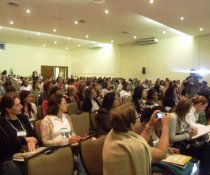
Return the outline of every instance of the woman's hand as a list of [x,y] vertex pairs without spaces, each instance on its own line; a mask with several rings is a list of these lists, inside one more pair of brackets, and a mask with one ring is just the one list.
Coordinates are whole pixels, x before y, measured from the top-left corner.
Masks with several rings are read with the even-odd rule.
[[156,123],[160,121],[156,116],[159,111],[160,113],[160,110],[157,110],[153,112],[149,121],[147,125],[147,126],[151,127]]
[[81,137],[79,136],[71,136],[73,137],[69,138],[69,144],[71,144],[78,143],[81,139]]
[[179,154],[180,152],[181,151],[177,149],[172,147],[169,147],[168,150],[169,153],[172,154]]
[[37,139],[33,137],[25,137],[25,139],[27,143],[28,151],[31,152],[35,151],[36,147]]
[[196,129],[191,129],[189,132],[190,138],[191,138],[196,135],[198,134],[198,130]]
[[38,142],[36,138],[34,137],[25,137],[25,139],[27,143],[30,142],[34,142],[36,144]]

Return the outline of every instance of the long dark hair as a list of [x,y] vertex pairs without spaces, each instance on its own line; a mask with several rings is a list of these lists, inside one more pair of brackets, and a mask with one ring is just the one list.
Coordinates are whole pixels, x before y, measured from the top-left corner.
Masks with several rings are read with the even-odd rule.
[[109,92],[111,93],[107,93],[104,97],[102,104],[102,108],[104,108],[108,110],[111,110],[115,99],[115,92]]
[[141,99],[142,95],[143,92],[145,88],[142,86],[137,86],[134,91],[132,98],[132,100],[135,105],[137,112],[140,113],[142,112],[140,106],[140,104],[139,100]]
[[64,97],[63,95],[59,93],[60,94],[52,94],[49,99],[48,102],[47,114],[50,115],[57,115],[59,111],[59,104],[61,104],[61,102]]
[[[22,110],[22,114],[24,114],[25,113],[24,102],[27,97],[28,97],[31,92],[29,91],[24,90],[22,91],[21,91],[19,95],[20,99],[20,101],[23,107]],[[34,111],[32,107],[31,103],[27,103],[26,106],[27,104],[29,117],[31,117],[31,113],[35,114],[34,113]]]

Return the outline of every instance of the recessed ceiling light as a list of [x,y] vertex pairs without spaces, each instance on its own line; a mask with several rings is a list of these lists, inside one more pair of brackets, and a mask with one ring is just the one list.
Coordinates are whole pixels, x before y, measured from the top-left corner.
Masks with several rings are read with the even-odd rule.
[[71,40],[71,37],[68,37],[68,40]]
[[202,27],[198,30],[203,31],[204,29]]
[[78,21],[73,22],[76,24],[78,24]]
[[106,14],[110,13],[108,12],[110,11],[106,9],[104,12]]
[[154,0],[149,0],[149,3],[152,4],[154,3]]
[[40,36],[42,34],[39,32],[37,32],[37,35]]
[[184,20],[184,19],[183,15],[181,18],[180,16],[180,20]]
[[84,37],[88,38],[90,36],[87,35]]
[[79,47],[80,47],[80,44],[76,45]]
[[134,36],[132,37],[135,39],[138,37]]
[[57,41],[54,41],[54,44],[57,44]]
[[43,43],[43,47],[46,47],[45,43],[44,45]]
[[12,25],[15,23],[12,21],[8,22]]
[[56,32],[56,29],[54,27],[53,32]]
[[66,50],[68,50],[68,47],[65,47]]
[[166,31],[161,32],[164,34],[166,34]]
[[115,41],[111,40],[111,44],[112,43]]
[[30,12],[30,9],[27,9],[26,12],[28,14],[30,14],[31,10]]

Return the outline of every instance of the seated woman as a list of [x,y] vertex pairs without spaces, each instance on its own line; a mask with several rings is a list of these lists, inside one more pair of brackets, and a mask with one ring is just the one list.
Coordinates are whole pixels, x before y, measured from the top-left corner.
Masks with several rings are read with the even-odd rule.
[[0,105],[1,107],[2,116],[0,118],[0,156],[0,165],[2,161],[2,165],[3,173],[7,175],[23,175],[24,173],[24,164],[20,163],[18,163],[12,160],[13,154],[18,153],[22,151],[22,147],[27,145],[29,151],[34,151],[35,147],[36,142],[37,144],[37,139],[33,137],[34,134],[27,116],[21,115],[22,106],[18,97],[16,96],[6,96],[6,95],[2,97]]
[[47,111],[48,115],[42,120],[40,128],[41,128],[41,133],[43,144],[47,146],[67,145],[70,144],[77,143],[81,138],[74,133],[73,127],[70,118],[65,112],[67,112],[67,104],[65,99],[63,95],[61,94],[52,94],[48,101],[48,106]]
[[29,79],[28,78],[24,78],[21,85],[20,90],[21,92],[23,90],[32,91],[32,87],[31,86],[29,83]]
[[158,91],[154,88],[150,88],[152,89],[149,89],[147,96],[147,103],[146,103],[148,107],[152,108],[152,107],[161,105],[159,100]]
[[100,108],[100,104],[97,99],[96,100],[97,95],[96,91],[92,88],[87,88],[85,91],[85,97],[83,105],[83,111],[88,112],[95,112],[99,110]]
[[186,122],[186,117],[188,113],[191,109],[193,104],[190,100],[186,99],[181,99],[178,103],[174,110],[174,112],[170,114],[170,132],[169,137],[171,145],[179,149],[181,154],[189,155],[195,158],[200,160],[200,175],[209,175],[210,173],[210,166],[209,168],[210,163],[210,159],[209,155],[210,153],[210,144],[207,142],[199,146],[195,146],[191,145],[188,141],[189,140],[194,136],[197,134],[197,129],[190,128],[190,124]]
[[203,96],[196,96],[191,99],[192,103],[192,106],[190,110],[186,115],[186,120],[189,124],[191,128],[197,129],[205,127],[204,126],[204,125],[197,123],[199,117],[199,113],[200,113],[204,112],[207,106],[208,106],[208,102],[207,98],[206,98]]
[[114,92],[109,92],[111,93],[107,93],[104,97],[102,104],[102,106],[98,113],[97,117],[98,129],[98,134],[100,135],[107,134],[111,129],[109,118],[109,114],[111,109],[119,105],[120,103],[120,99],[116,97],[116,93]]
[[175,106],[177,102],[175,94],[176,93],[175,89],[176,90],[173,84],[171,82],[169,86],[167,89],[163,98],[163,105],[164,105],[166,110],[168,111],[172,111]]
[[21,91],[19,95],[20,97],[21,105],[23,106],[22,110],[22,114],[26,115],[27,116],[28,116],[30,122],[33,127],[33,122],[36,120],[37,116],[37,108],[35,104],[31,102],[33,97],[32,98],[32,93],[30,91],[26,91],[24,90],[22,91]]
[[106,137],[103,149],[103,174],[106,175],[151,175],[151,163],[158,161],[166,157],[168,146],[168,126],[169,118],[167,114],[163,116],[162,123],[163,123],[162,132],[159,145],[157,148],[151,148],[148,144],[146,140],[148,140],[150,136],[152,128],[155,122],[157,122],[156,113],[159,111],[155,111],[152,115],[151,119],[141,134],[141,136],[133,131],[137,122],[136,118],[137,114],[135,108],[132,104],[128,103],[115,108],[111,110],[110,116],[110,120],[112,128],[113,128]]
[[73,85],[69,85],[67,88],[67,95],[66,93],[67,97],[67,103],[76,102],[78,105],[79,108],[79,101],[80,101],[78,96],[76,95],[77,91],[77,88]]
[[[48,106],[47,111],[48,115],[42,120],[40,128],[41,128],[41,135],[43,144],[47,146],[55,146],[70,145],[76,143],[80,140],[81,140],[81,137],[76,135],[73,129],[72,123],[70,117],[64,112],[67,112],[67,104],[65,99],[63,95],[61,94],[55,94],[51,95],[48,101]],[[86,174],[82,165],[79,154],[75,153],[77,157],[77,165],[79,174]]]
[[120,97],[122,102],[125,103],[126,102],[125,98],[127,98],[131,97],[131,93],[128,88],[128,82],[124,81],[122,83],[122,90],[120,92]]
[[134,92],[132,98],[133,103],[135,104],[136,110],[139,113],[137,114],[141,114],[142,111],[147,107],[146,102],[147,102],[146,100],[147,94],[146,89],[142,86],[137,86],[134,90]]

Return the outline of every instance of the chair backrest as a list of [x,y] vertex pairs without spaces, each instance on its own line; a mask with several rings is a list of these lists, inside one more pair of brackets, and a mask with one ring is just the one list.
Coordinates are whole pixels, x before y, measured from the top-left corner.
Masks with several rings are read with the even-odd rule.
[[84,136],[85,134],[89,134],[90,124],[90,120],[89,113],[87,112],[83,112],[85,113],[82,113],[78,115],[75,114],[70,116],[70,117],[72,121],[73,127],[76,134],[80,136]]
[[43,120],[38,120],[34,122],[34,129],[36,138],[38,139],[39,145],[42,145],[42,141],[40,128],[41,122]]
[[97,139],[93,140],[92,138],[85,140],[81,142],[80,143],[80,149],[81,155],[80,153],[81,159],[88,175],[103,175],[103,167],[102,152],[104,143],[106,136],[104,136],[106,135],[102,136]]
[[90,113],[90,120],[94,130],[97,132],[98,132],[98,120],[97,122],[98,113],[96,112],[92,113]]
[[45,150],[45,152],[43,152],[34,156],[25,159],[27,167],[28,175],[59,175],[57,174],[64,175],[73,175],[74,164],[72,152],[71,147],[67,146],[63,147],[51,147]]
[[72,102],[68,104],[67,111],[68,115],[70,115],[77,114],[79,110],[78,104],[76,102]]

